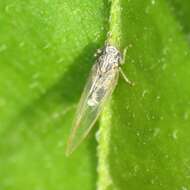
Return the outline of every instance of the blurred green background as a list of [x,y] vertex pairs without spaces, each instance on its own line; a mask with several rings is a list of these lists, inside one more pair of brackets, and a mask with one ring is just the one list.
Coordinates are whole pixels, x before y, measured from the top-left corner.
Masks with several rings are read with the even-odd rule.
[[[99,122],[82,145],[69,157],[64,157],[65,145],[71,129],[72,118],[85,83],[90,69],[95,60],[94,54],[98,48],[103,46],[109,28],[110,0],[100,0],[93,1],[85,0],[40,0],[36,1],[30,0],[25,1],[17,0],[0,0],[0,190],[92,190],[96,189],[105,190],[109,189],[118,190],[190,190],[190,21],[190,0],[121,0],[122,22],[122,29],[121,40],[123,46],[129,47],[126,62],[123,68],[128,77],[137,84],[132,89],[120,78],[116,89],[111,99]],[[100,130],[99,143],[94,137],[99,126]]]

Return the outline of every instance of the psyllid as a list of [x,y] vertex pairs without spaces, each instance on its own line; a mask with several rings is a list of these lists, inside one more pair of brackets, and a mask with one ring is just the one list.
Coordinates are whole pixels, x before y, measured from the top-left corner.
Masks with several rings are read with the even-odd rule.
[[123,53],[123,54],[114,46],[110,44],[106,43],[105,46],[97,51],[97,57],[96,61],[91,70],[88,80],[86,84],[79,102],[79,104],[74,118],[72,131],[67,144],[66,155],[71,154],[80,144],[87,135],[95,123],[98,117],[102,110],[103,106],[107,100],[114,90],[118,80],[119,72],[121,73],[126,82],[133,86],[133,84],[125,75],[120,66],[124,64],[125,60],[126,48]]

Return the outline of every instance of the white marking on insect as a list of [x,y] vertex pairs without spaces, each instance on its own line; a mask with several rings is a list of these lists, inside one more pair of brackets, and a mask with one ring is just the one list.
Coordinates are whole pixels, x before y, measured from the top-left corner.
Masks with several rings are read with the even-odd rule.
[[[87,135],[97,119],[102,109],[103,105],[112,93],[117,83],[119,72],[121,73],[127,83],[132,84],[125,75],[123,71],[121,70],[120,65],[124,63],[122,55],[118,49],[112,45],[106,44],[102,50],[98,49],[96,56],[98,57],[91,71],[89,78],[82,94],[76,114],[74,120],[72,132],[68,142],[66,153],[68,155],[73,152]],[[124,54],[125,56],[125,51]]]

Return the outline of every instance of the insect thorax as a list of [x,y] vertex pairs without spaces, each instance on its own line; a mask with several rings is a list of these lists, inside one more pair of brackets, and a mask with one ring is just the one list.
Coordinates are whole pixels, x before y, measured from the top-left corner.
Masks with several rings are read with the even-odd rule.
[[95,106],[99,104],[103,99],[115,79],[115,77],[118,71],[118,69],[122,59],[121,53],[115,47],[110,45],[106,45],[99,53],[99,56],[97,60],[95,65],[96,69],[96,74],[94,78],[93,77],[93,82],[94,82],[90,91],[90,95],[88,99],[88,105],[91,106]]
[[119,65],[121,62],[122,58],[121,54],[117,48],[111,45],[106,44],[104,48],[101,50],[99,58],[97,60],[96,64],[98,64],[100,72],[104,73],[107,72],[108,72],[113,69],[119,67]]

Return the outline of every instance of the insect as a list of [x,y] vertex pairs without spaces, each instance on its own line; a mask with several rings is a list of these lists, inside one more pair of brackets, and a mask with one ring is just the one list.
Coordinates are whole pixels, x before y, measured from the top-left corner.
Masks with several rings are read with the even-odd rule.
[[97,55],[97,59],[94,65],[91,70],[88,80],[86,84],[80,100],[74,120],[73,124],[73,128],[71,134],[69,138],[67,147],[66,151],[66,155],[71,154],[79,145],[82,141],[87,135],[95,123],[102,109],[104,104],[108,98],[112,93],[116,85],[118,80],[119,72],[121,73],[127,83],[132,84],[125,75],[120,67],[124,63],[125,49],[123,55],[120,52],[117,48],[110,44],[106,43],[104,47],[100,50],[98,50]]

